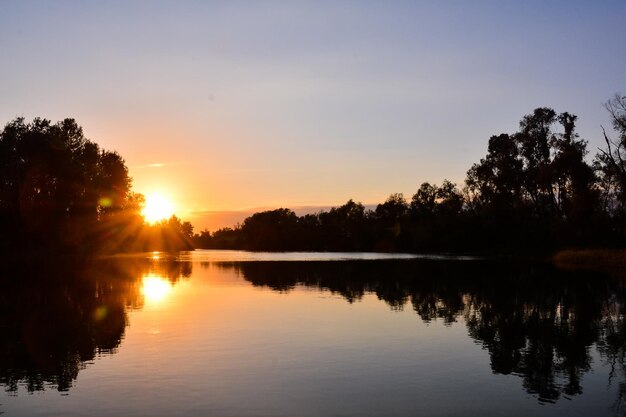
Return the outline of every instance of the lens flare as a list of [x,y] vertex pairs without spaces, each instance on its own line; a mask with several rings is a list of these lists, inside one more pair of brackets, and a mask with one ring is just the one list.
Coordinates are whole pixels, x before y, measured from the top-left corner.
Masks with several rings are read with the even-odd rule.
[[104,305],[98,307],[94,310],[93,317],[96,322],[97,322],[101,321],[105,319],[108,313],[108,308]]

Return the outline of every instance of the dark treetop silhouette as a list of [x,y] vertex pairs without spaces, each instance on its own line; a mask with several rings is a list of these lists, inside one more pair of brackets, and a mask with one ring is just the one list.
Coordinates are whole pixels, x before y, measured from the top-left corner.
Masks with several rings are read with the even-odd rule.
[[592,165],[586,161],[587,143],[578,137],[574,127],[577,117],[566,112],[558,114],[551,108],[538,108],[521,120],[518,133],[494,135],[489,139],[487,155],[469,169],[463,189],[445,179],[440,186],[424,182],[408,202],[402,194],[393,194],[373,210],[366,210],[362,204],[350,200],[344,205],[330,210],[298,217],[293,211],[284,208],[254,214],[237,227],[222,229],[212,233],[206,230],[194,236],[197,247],[260,250],[365,250],[388,251],[508,252],[533,251],[543,252],[570,246],[624,246],[626,236],[626,97],[616,96],[606,104],[618,139],[611,140],[605,132],[607,149],[601,149]]
[[449,252],[517,253],[526,251],[547,252],[564,247],[623,246],[626,242],[626,97],[617,95],[606,104],[612,120],[615,138],[604,132],[606,149],[601,149],[591,165],[586,161],[587,145],[575,132],[576,116],[566,112],[558,114],[551,108],[538,108],[521,120],[518,133],[493,135],[489,140],[487,155],[469,168],[463,189],[445,179],[441,185],[423,183],[408,202],[402,194],[393,194],[373,211],[351,200],[339,207],[299,217],[291,210],[284,208],[254,214],[235,227],[193,235],[192,225],[175,217],[152,226],[145,224],[140,214],[144,196],[131,191],[131,181],[123,159],[119,154],[103,150],[83,136],[82,129],[71,118],[55,124],[38,118],[27,124],[22,117],[8,123],[0,134],[0,227],[4,232],[0,240],[0,249],[6,254],[40,254],[68,253],[83,255],[101,252],[192,249],[192,241],[196,247],[279,251],[283,250]]
[[189,249],[192,227],[188,222],[183,223],[175,217],[152,226],[145,225],[140,213],[144,200],[143,196],[131,191],[131,182],[125,162],[118,153],[100,149],[98,145],[84,137],[81,127],[72,118],[53,124],[47,120],[37,118],[26,124],[23,118],[18,118],[6,125],[0,133],[0,228],[3,232],[0,242],[0,249],[5,254],[40,254],[48,256],[56,254],[89,255],[95,252],[117,252],[135,250],[170,249]]

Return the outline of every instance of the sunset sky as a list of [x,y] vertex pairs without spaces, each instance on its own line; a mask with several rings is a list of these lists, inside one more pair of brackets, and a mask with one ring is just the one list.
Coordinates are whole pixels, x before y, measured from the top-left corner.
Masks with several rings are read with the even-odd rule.
[[125,1],[121,2],[0,1],[0,122],[4,124],[18,116],[57,119],[74,117],[88,136],[104,148],[117,151],[125,158],[137,191],[146,194],[159,191],[173,200],[177,214],[200,229],[224,226],[207,213],[247,211],[262,208],[340,205],[351,198],[366,204],[381,202],[392,192],[402,192],[409,198],[424,180],[439,183],[445,178],[461,184],[469,167],[486,153],[487,140],[493,134],[515,131],[522,116],[543,105],[579,115],[578,134],[589,141],[590,159],[602,144],[601,125],[610,126],[603,104],[617,92],[626,93],[626,1],[554,1],[432,2],[408,1],[183,1]]

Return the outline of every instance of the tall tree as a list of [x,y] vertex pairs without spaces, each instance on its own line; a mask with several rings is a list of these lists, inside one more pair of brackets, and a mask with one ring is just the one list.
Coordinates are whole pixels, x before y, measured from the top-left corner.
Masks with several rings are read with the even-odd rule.
[[623,217],[626,212],[626,96],[616,95],[604,105],[611,118],[611,123],[616,137],[612,139],[603,127],[603,132],[606,148],[599,149],[599,153],[596,158],[596,167],[600,176],[600,180],[604,196],[605,206],[608,211],[616,213]]
[[294,212],[285,208],[256,213],[245,219],[241,227],[242,240],[246,249],[259,250],[291,250],[296,244],[293,238],[297,237],[298,223],[298,218]]
[[17,118],[7,124],[0,133],[0,220],[6,233],[4,238],[13,243],[49,247],[76,247],[82,244],[97,242],[101,236],[93,236],[103,232],[97,227],[108,216],[129,206],[131,181],[123,159],[118,153],[101,150],[97,144],[85,138],[81,127],[71,118],[53,124],[49,120],[38,118],[27,124],[23,118]]
[[487,156],[478,163],[473,165],[468,172],[466,183],[468,189],[474,200],[482,206],[491,204],[501,211],[509,211],[519,205],[519,201],[522,196],[523,162],[520,153],[519,145],[515,137],[507,134],[500,134],[489,139]]
[[511,244],[520,246],[522,240],[548,242],[547,238],[573,242],[588,238],[592,230],[591,221],[597,212],[598,202],[593,169],[585,160],[587,152],[587,142],[579,138],[575,130],[576,116],[566,112],[558,114],[551,108],[542,107],[523,117],[520,123],[519,131],[513,134],[502,134],[490,137],[487,156],[469,170],[466,181],[467,203],[482,219],[480,224],[487,225],[494,239],[509,238]]

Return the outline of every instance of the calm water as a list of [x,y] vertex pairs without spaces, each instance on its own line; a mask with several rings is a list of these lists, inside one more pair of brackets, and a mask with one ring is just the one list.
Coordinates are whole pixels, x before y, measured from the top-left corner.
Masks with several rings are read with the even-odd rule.
[[89,267],[76,268],[23,266],[2,271],[0,283],[0,413],[9,416],[428,416],[624,415],[626,410],[626,368],[624,364],[626,291],[621,283],[602,274],[561,271],[546,266],[488,262],[474,259],[439,258],[435,259],[368,254],[253,254],[242,252],[198,251],[173,257],[155,253],[136,258],[105,259]]

